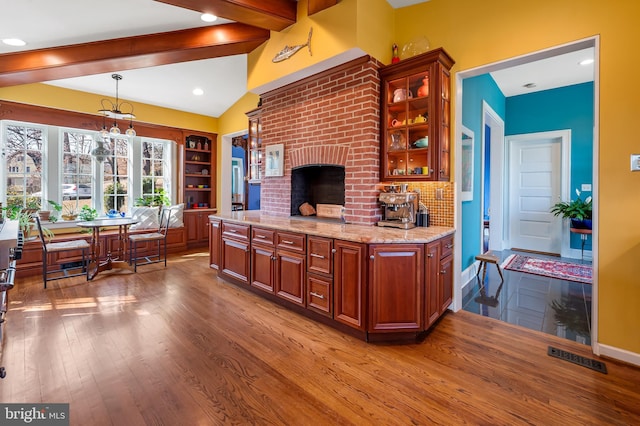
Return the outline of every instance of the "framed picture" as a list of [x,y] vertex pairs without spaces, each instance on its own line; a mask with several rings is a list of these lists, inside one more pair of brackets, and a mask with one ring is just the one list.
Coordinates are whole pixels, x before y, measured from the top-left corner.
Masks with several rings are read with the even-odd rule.
[[283,168],[284,148],[284,144],[276,144],[265,147],[265,151],[266,156],[265,177],[274,177],[283,176]]
[[461,145],[462,152],[461,153],[461,201],[473,201],[473,185],[474,163],[474,133],[466,127],[462,126]]

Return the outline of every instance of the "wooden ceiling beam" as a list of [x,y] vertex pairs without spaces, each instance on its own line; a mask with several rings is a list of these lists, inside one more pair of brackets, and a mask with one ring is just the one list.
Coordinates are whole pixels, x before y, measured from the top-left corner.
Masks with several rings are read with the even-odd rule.
[[322,11],[337,4],[338,0],[308,0],[308,15],[310,16],[314,14]]
[[219,17],[238,22],[241,22],[261,28],[277,31],[280,31],[295,23],[297,14],[297,3],[293,0],[154,0],[159,2],[176,6],[200,12],[213,14]]
[[270,31],[245,24],[232,23],[221,25],[115,39],[7,54],[0,54],[0,87],[3,87],[117,71],[155,66],[248,53],[270,38]]

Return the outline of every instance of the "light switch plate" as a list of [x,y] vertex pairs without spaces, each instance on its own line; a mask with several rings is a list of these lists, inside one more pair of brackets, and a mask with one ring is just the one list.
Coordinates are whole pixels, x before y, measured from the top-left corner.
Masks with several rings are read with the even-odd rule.
[[631,154],[631,171],[640,171],[640,154]]
[[592,185],[590,184],[581,184],[581,191],[592,191]]
[[444,192],[443,188],[436,188],[435,192],[435,196],[436,200],[443,200],[444,196]]

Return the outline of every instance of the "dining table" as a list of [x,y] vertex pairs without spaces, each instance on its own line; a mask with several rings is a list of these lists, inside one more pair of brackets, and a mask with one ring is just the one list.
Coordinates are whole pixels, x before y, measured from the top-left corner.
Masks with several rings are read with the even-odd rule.
[[[107,218],[78,222],[77,226],[83,228],[92,230],[90,261],[87,270],[87,279],[92,280],[100,272],[116,268],[134,270],[125,259],[126,249],[126,245],[128,241],[128,234],[130,226],[139,222],[139,219],[123,217],[121,218]],[[107,247],[106,259],[100,261],[100,235],[101,229],[112,228],[118,227],[118,238],[117,251],[114,253]]]

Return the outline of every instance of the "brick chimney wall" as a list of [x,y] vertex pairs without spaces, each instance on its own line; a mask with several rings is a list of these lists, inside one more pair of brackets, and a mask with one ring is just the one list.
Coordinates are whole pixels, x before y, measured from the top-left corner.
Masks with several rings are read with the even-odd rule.
[[261,210],[266,213],[281,216],[289,216],[291,211],[291,169],[295,167],[311,164],[329,164],[345,166],[345,222],[373,225],[380,219],[381,212],[378,203],[376,185],[379,181],[380,141],[379,127],[380,111],[380,80],[377,72],[381,64],[372,58],[364,57],[262,95],[262,111],[261,116],[263,148],[273,144],[284,143],[284,177],[263,177],[261,191]]

